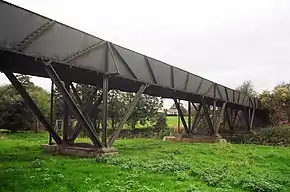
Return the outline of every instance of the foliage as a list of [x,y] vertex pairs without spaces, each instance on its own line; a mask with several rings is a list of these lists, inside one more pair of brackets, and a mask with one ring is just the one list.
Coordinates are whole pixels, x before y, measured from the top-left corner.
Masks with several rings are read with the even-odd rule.
[[112,128],[115,129],[117,125],[121,120],[125,113],[125,110],[126,102],[124,99],[124,93],[120,92],[122,91],[115,90],[111,90],[109,93],[108,108],[108,115],[111,121]]
[[254,88],[253,83],[252,85],[252,81],[248,80],[249,81],[244,81],[241,85],[236,88],[236,90],[241,92],[241,93],[251,97],[254,97],[258,95]]
[[[34,118],[33,114],[29,110],[20,96],[12,85],[4,85],[0,87],[0,126],[6,129],[13,131],[23,130],[29,128]],[[34,85],[31,81],[29,76],[23,75],[15,75],[20,82],[45,115],[48,116],[49,110],[49,94],[43,89]]]
[[[133,129],[135,129],[137,124],[144,125],[149,122],[151,123],[156,121],[156,117],[159,111],[163,106],[163,102],[160,98],[154,97],[147,95],[142,95],[140,99],[134,109],[127,122],[127,124]],[[127,93],[116,90],[110,90],[108,94],[108,117],[110,120],[110,124],[114,130],[117,125],[121,120],[125,114],[127,109],[130,105],[134,99],[135,93]],[[98,98],[101,94],[100,90],[96,91],[95,87],[88,85],[76,84],[76,90],[83,104],[87,103],[94,92],[97,92]],[[55,100],[56,118],[63,118],[63,103],[62,98],[56,88]],[[102,115],[101,112],[98,117],[93,117],[97,119],[100,123]]]
[[166,114],[164,113],[158,113],[157,119],[155,124],[154,127],[159,130],[163,130],[169,127],[167,125],[167,121]]
[[251,81],[245,81],[239,86],[235,89],[249,96],[257,96],[261,99],[262,106],[267,112],[270,122],[274,125],[283,124],[288,123],[288,120],[290,116],[290,83],[283,83],[276,85],[272,91],[266,90],[265,90],[260,94],[258,95],[256,91],[254,89],[253,85]]
[[0,110],[1,114],[0,119],[0,125],[1,127],[11,131],[11,132],[15,132],[21,130],[28,129],[31,124],[33,119],[32,117],[33,117],[31,113],[25,106],[23,102],[19,101],[18,102],[7,100],[2,100],[0,106]]
[[263,106],[268,112],[270,121],[275,125],[285,122],[287,123],[288,122],[288,118],[290,115],[290,83],[286,84],[287,83],[282,83],[274,87],[273,91],[263,91],[261,95],[260,93],[260,98]]
[[166,142],[158,140],[140,139],[130,140],[126,139],[118,140],[115,146],[119,151],[119,155],[102,157],[95,159],[90,159],[55,156],[44,153],[39,146],[47,141],[47,134],[36,134],[27,132],[15,134],[2,134],[0,141],[0,178],[1,182],[0,191],[106,191],[110,192],[125,191],[179,191],[183,192],[190,191],[226,191],[230,192],[255,191],[290,191],[290,180],[289,176],[290,168],[290,157],[289,148],[251,145],[213,144],[193,144]]
[[[138,122],[142,125],[144,125],[149,121],[155,121],[158,114],[158,112],[163,106],[163,100],[157,97],[146,95],[145,94],[141,96],[127,122],[127,124],[131,126],[132,129],[135,129]],[[135,95],[134,93],[125,93],[124,96],[125,102],[128,107],[134,99]]]
[[290,127],[288,126],[284,126],[286,127],[274,127],[261,129],[254,133],[249,136],[249,138],[247,138],[246,142],[249,143],[264,145],[284,146],[290,146]]

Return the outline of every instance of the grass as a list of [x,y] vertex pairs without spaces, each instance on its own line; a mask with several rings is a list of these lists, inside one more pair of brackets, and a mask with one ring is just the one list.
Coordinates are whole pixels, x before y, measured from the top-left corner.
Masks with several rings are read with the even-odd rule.
[[44,153],[40,145],[47,142],[47,134],[41,133],[19,133],[15,134],[0,134],[0,191],[53,191],[95,191],[104,191],[108,192],[119,191],[182,191],[186,192],[199,191],[255,191],[259,192],[268,191],[290,191],[290,149],[285,147],[277,147],[250,145],[212,144],[191,144],[167,142],[156,140],[139,139],[131,140],[119,140],[116,145],[120,152],[117,156],[92,159],[54,156]]
[[[179,127],[178,126],[178,116],[167,116],[166,119],[167,119],[167,123],[168,127],[173,128]],[[186,116],[184,117],[186,122],[188,122],[188,117]],[[180,127],[184,127],[183,126],[180,118]]]
[[[167,124],[169,128],[174,128],[178,126],[178,116],[167,116],[166,118]],[[145,125],[141,125],[140,123],[137,123],[136,126],[137,129],[152,127],[154,126],[151,122],[147,121]],[[131,129],[131,127],[129,125],[125,124],[124,127],[124,129]],[[108,125],[111,126],[111,122],[112,121],[108,120]],[[180,121],[180,127],[183,127],[181,120]],[[188,121],[187,116],[185,116],[186,123]],[[78,122],[76,121],[75,120],[74,125]]]
[[[166,119],[167,124],[169,128],[174,128],[178,127],[178,116],[167,116]],[[149,122],[145,122],[147,123],[144,125],[142,125],[139,123],[136,124],[136,128],[139,129],[144,128],[153,127],[154,125]],[[124,129],[131,129],[131,127],[130,126],[125,124],[124,127]],[[188,122],[188,118],[187,116],[183,117],[185,118],[186,122]],[[183,127],[181,120],[180,121],[180,127]],[[109,126],[110,124],[110,119],[108,122]]]

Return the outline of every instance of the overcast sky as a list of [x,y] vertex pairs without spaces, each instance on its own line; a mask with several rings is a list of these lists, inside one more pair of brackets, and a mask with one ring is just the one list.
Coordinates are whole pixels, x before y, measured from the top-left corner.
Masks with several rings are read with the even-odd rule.
[[[271,88],[282,81],[290,82],[290,0],[244,0],[240,1],[234,0],[221,1],[209,0],[196,1],[174,0],[130,0],[84,0],[80,1],[64,0],[10,0],[9,2],[90,33],[96,36],[126,47],[181,68],[229,87],[234,88],[246,80],[252,80],[257,91]],[[47,79],[32,78],[36,84],[48,89],[50,84]],[[9,83],[1,73],[0,78],[0,84]]]

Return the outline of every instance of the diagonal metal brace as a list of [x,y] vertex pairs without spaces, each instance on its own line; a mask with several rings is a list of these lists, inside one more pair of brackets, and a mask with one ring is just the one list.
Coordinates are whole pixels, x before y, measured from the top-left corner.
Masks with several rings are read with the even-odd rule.
[[220,127],[221,122],[224,117],[226,105],[227,105],[227,102],[224,102],[222,108],[221,108],[219,116],[216,121],[217,121],[216,124],[215,133],[218,134]]
[[202,107],[201,103],[198,107],[198,108],[193,104],[194,107],[196,111],[195,119],[194,120],[191,128],[191,132],[193,132],[201,119],[203,115]]
[[76,104],[71,96],[65,88],[61,81],[60,77],[58,75],[52,65],[51,66],[52,61],[48,61],[50,62],[45,62],[45,66],[44,68],[48,75],[52,80],[60,92],[63,96],[65,101],[74,113],[75,114],[77,119],[80,123],[87,133],[89,137],[93,143],[97,148],[101,148],[102,146],[97,134],[93,131],[93,129],[79,108]]
[[143,93],[147,87],[147,85],[143,84],[139,89],[134,98],[131,104],[127,110],[124,117],[123,118],[114,132],[111,137],[107,145],[111,147],[114,142],[118,137],[120,133],[120,132],[127,120],[131,114],[134,108],[141,97]]
[[54,130],[51,126],[49,122],[38,107],[26,91],[25,89],[17,79],[14,75],[14,74],[9,72],[5,72],[6,77],[7,77],[18,92],[21,95],[25,102],[34,114],[43,125],[46,129],[51,135],[55,141],[58,145],[62,143],[63,142],[61,138],[59,136]]
[[[99,110],[94,114],[92,114],[96,111],[94,110],[97,109],[100,105],[102,101],[102,95],[98,98],[99,99],[92,104],[94,105],[91,105],[91,102],[89,102],[84,106],[84,110],[83,110],[87,117],[89,117],[93,115],[98,116],[99,112],[100,112]],[[74,131],[70,139],[70,141],[74,142],[80,133],[82,128],[81,124],[78,121],[74,128]]]
[[250,130],[254,129],[253,128],[254,121],[255,113],[256,109],[254,108],[252,111],[250,123]]
[[136,79],[138,79],[134,72],[133,71],[128,63],[117,49],[114,45],[113,45],[109,47],[113,48],[117,55],[123,63],[131,75]]
[[22,51],[34,41],[50,29],[55,23],[55,22],[56,21],[50,20],[32,33],[26,37],[25,38],[23,41],[14,47],[14,50],[18,51]]
[[100,41],[99,43],[95,44],[92,45],[86,48],[75,53],[74,53],[63,60],[62,62],[67,63],[68,63],[82,56],[83,55],[87,54],[87,53],[91,52],[91,51],[96,49],[99,48],[107,42],[105,41]]
[[203,98],[201,103],[203,107],[205,116],[209,127],[212,134],[214,133],[213,123],[212,123],[208,109],[204,100],[204,98]]
[[[93,100],[97,93],[97,91],[93,92],[93,93],[85,105],[82,108],[82,103],[81,99],[78,94],[76,89],[73,85],[72,83],[70,84],[73,94],[74,94],[79,105],[85,116],[91,125],[93,126],[93,123],[90,118],[90,113],[89,115],[88,110],[91,106],[92,109],[94,107],[93,102]],[[74,131],[71,138],[69,140],[73,142],[74,142],[78,135],[79,135],[81,128],[80,124],[78,121],[77,123],[73,129]],[[97,134],[96,130],[94,129],[93,129],[96,134]],[[91,109],[90,110],[91,112]]]
[[176,100],[178,99],[173,99],[176,107],[178,111],[178,113],[181,118],[181,120],[185,129],[186,133],[190,133],[190,131],[189,130],[183,114],[178,101]]

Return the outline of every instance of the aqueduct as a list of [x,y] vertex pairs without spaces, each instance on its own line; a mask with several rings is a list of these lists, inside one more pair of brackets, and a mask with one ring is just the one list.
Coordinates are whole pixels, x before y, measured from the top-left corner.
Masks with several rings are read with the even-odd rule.
[[[58,22],[0,0],[0,41],[1,45],[0,52],[0,70],[5,74],[34,114],[50,134],[57,145],[69,146],[73,144],[82,129],[84,130],[97,150],[105,150],[111,147],[117,138],[123,126],[141,95],[145,94],[173,99],[175,103],[185,130],[189,134],[194,134],[194,130],[200,119],[204,119],[208,125],[209,134],[215,135],[219,133],[220,122],[224,121],[233,130],[239,112],[243,113],[243,119],[248,130],[252,129],[256,122],[263,120],[263,113],[259,99],[246,96],[234,90],[170,65],[93,36]],[[18,73],[49,78],[63,96],[66,107],[74,113],[78,122],[70,136],[67,131],[68,116],[65,112],[63,137],[57,134],[52,125],[52,119],[48,120],[43,114],[13,73]],[[128,107],[127,112],[112,135],[107,134],[108,111],[107,106],[108,92],[113,89],[136,93],[133,102]],[[102,91],[101,97],[97,98],[93,94],[90,103],[81,103],[72,83],[77,83],[93,85]],[[192,104],[196,111],[196,116],[187,123],[179,105],[179,100],[185,100]],[[101,112],[102,114],[102,132],[99,136],[92,126],[90,118]],[[95,110],[101,105],[102,111]],[[209,106],[215,110],[210,111]]]

